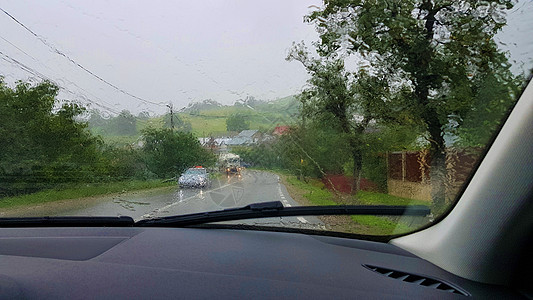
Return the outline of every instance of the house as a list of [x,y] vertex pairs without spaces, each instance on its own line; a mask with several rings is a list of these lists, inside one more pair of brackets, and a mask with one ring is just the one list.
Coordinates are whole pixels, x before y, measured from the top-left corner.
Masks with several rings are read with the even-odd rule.
[[288,126],[276,126],[273,131],[272,134],[275,135],[280,136],[286,133],[290,130],[290,127]]
[[252,144],[255,144],[260,141],[261,137],[261,133],[256,130],[243,130],[236,136],[229,140],[226,144],[229,146],[240,146]]
[[220,137],[216,138],[212,137],[206,137],[204,138],[198,138],[199,141],[201,145],[205,148],[210,150],[215,153],[218,153],[227,151],[227,143],[232,139],[228,137]]

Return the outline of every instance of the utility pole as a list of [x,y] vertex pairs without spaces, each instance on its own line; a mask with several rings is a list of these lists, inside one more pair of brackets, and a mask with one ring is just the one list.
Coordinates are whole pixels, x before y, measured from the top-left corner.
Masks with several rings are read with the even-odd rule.
[[171,103],[166,106],[170,109],[171,126],[171,129],[174,130],[174,126],[173,111],[173,104]]

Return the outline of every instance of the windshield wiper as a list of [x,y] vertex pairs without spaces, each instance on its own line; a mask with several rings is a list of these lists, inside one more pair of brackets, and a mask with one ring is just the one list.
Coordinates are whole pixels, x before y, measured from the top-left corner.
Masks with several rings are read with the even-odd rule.
[[68,216],[64,217],[39,217],[17,218],[0,218],[0,228],[3,227],[130,227],[134,225],[134,221],[130,216],[110,217],[89,217]]
[[243,207],[207,212],[174,216],[142,220],[136,222],[134,226],[159,227],[171,226],[174,227],[181,227],[206,223],[237,220],[262,218],[277,217],[320,215],[377,215],[400,216],[427,216],[430,212],[429,207],[419,205],[409,206],[361,205],[312,206],[288,207],[284,207],[280,201],[274,201],[251,204]]

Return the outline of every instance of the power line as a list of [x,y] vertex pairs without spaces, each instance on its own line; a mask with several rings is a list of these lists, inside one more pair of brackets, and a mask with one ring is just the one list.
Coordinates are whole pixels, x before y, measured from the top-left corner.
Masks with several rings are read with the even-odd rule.
[[17,46],[9,41],[3,37],[0,36],[1,39],[8,43],[12,46],[20,51],[31,58],[35,60],[35,58],[27,53]]
[[74,60],[63,52],[58,49],[47,41],[42,37],[37,34],[2,8],[0,10],[8,16],[14,21],[34,36],[45,45],[51,49],[55,53],[65,58],[78,67],[87,73],[116,90],[126,95],[143,102],[146,103],[161,106],[165,106],[165,104],[151,101],[135,95],[109,82],[93,72],[86,68],[82,65]]
[[[80,97],[80,94],[77,93],[70,90],[69,89],[59,85],[59,84],[47,76],[15,59],[11,57],[0,51],[1,58],[5,61],[9,63],[18,65],[21,69],[36,77],[40,78],[40,79],[49,81],[56,85],[58,88],[75,96]],[[120,113],[115,110],[88,98],[83,95],[81,95],[84,100],[93,104],[110,112],[116,114]]]
[[[73,85],[79,89],[85,92],[92,97],[96,98],[98,100],[103,103],[102,105],[98,103],[94,102],[82,95],[88,101],[106,109],[112,112],[114,111],[105,107],[103,104],[110,106],[113,105],[101,99],[77,84],[65,78],[61,78],[59,79],[65,81],[68,83]],[[33,60],[39,63],[47,69],[55,73],[55,71],[51,69],[47,66],[23,50],[13,43],[1,36],[0,38]],[[1,54],[6,56],[13,62],[24,68],[29,68],[29,67],[10,57],[3,53]],[[52,80],[48,78],[46,78],[55,84],[59,87],[65,89]],[[42,78],[43,74],[38,72],[34,69],[32,69],[33,72],[41,74],[41,79],[46,79]],[[72,92],[71,94],[79,96]],[[38,76],[33,74],[31,75]]]
[[[45,75],[26,65],[15,59],[14,59],[0,51],[1,59],[7,62],[12,64],[16,64],[23,70],[36,77],[40,78],[40,79],[49,81],[53,83],[60,89],[66,92],[75,96],[76,97],[80,97],[86,101],[99,107],[109,112],[119,115],[119,112],[105,105],[99,103],[90,99],[84,95],[73,91],[69,89],[59,85],[53,80]],[[136,121],[142,123],[149,125],[151,124],[149,121],[136,118]],[[77,86],[75,83],[71,82],[73,84]]]
[[[38,78],[49,81],[56,85],[59,89],[72,95],[76,97],[79,97],[86,101],[99,107],[104,110],[112,113],[118,115],[121,113],[107,106],[92,100],[85,95],[81,93],[77,93],[65,87],[61,86],[56,82],[52,79],[36,70],[13,58],[0,51],[1,59],[9,63],[18,65],[21,69]],[[144,123],[146,125],[151,125],[151,123],[147,120],[140,119],[136,118],[136,122]],[[68,82],[83,90],[83,88],[79,87],[76,83],[66,80]],[[101,101],[104,101],[93,95],[91,95]]]

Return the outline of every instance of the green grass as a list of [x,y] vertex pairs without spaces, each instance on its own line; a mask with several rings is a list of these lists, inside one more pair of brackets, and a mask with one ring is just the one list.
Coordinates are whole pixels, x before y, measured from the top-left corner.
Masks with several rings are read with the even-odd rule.
[[390,235],[398,233],[405,233],[411,231],[416,228],[412,228],[402,223],[394,221],[385,217],[367,215],[361,216],[349,216],[353,221],[359,224],[370,227],[368,234],[379,235]]
[[315,181],[308,183],[299,180],[293,176],[287,177],[287,182],[292,185],[300,189],[307,191],[304,197],[309,200],[312,204],[321,206],[330,205],[337,205],[337,203],[331,199],[334,197],[333,193],[328,190],[323,188],[323,184],[321,187],[321,182]]
[[[194,133],[198,136],[206,136],[219,133],[226,132],[226,116],[223,115],[228,112],[222,111],[215,110],[211,111],[207,111],[203,112],[199,115],[181,114],[179,115],[185,121],[191,123],[192,131]],[[280,120],[286,121],[284,120],[291,121],[286,118],[282,118],[280,114],[259,114],[254,112],[250,112],[245,116],[250,125],[250,129],[255,130],[263,129],[272,130],[279,123],[286,126],[286,122],[281,122]]]
[[359,203],[369,205],[428,205],[428,202],[426,201],[412,199],[399,197],[387,194],[381,193],[372,192],[364,191],[358,191],[356,198]]
[[63,189],[52,189],[41,191],[36,193],[19,196],[2,198],[0,200],[0,208],[6,208],[18,206],[22,206],[63,200],[74,199],[124,192],[156,188],[161,187],[172,186],[176,184],[174,181],[168,182],[163,182],[159,180],[143,181],[137,180],[119,182],[92,184],[82,184]]
[[[405,233],[413,230],[414,228],[402,223],[386,217],[366,215],[362,216],[353,215],[349,217],[355,222],[361,225],[368,227],[367,231],[361,233],[375,235],[389,235],[397,233]],[[308,183],[299,180],[294,176],[287,176],[286,181],[291,185],[307,192],[303,196],[314,205],[322,206],[325,205],[338,205],[339,203],[335,201],[336,197],[333,192],[325,188],[321,181],[311,179]],[[427,203],[421,201],[393,196],[386,194],[372,192],[360,191],[357,195],[357,203],[367,205],[422,205]]]
[[[196,113],[180,112],[176,114],[184,121],[191,122],[192,132],[199,137],[213,135],[217,136],[226,134],[226,119],[231,115],[237,113],[243,114],[250,125],[250,129],[257,130],[272,130],[278,125],[288,125],[293,123],[294,115],[298,112],[297,101],[293,96],[287,96],[276,101],[258,105],[255,109],[237,106],[225,106],[209,109],[203,109]],[[105,132],[105,127],[98,126],[90,128],[92,132],[103,137],[104,141],[120,146],[134,143],[139,137],[142,130],[149,127],[156,128],[162,128],[164,123],[164,116],[156,116],[148,119],[137,119],[137,128],[138,134],[133,136],[114,136]]]
[[206,136],[211,133],[218,132],[222,132],[226,131],[226,118],[218,117],[214,117],[202,115],[198,115],[180,114],[181,120],[191,123],[192,131],[194,133],[198,136]]

